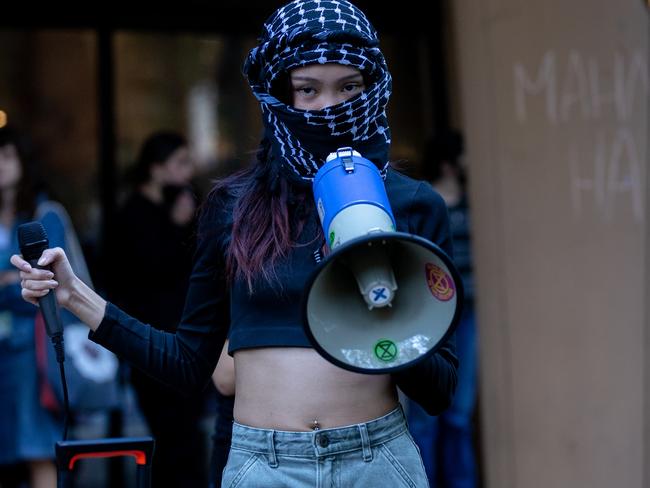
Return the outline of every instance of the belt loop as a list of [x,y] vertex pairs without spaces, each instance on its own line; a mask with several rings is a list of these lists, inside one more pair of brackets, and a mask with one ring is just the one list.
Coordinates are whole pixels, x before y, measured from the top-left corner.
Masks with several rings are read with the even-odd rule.
[[366,424],[358,424],[358,427],[361,439],[362,447],[363,458],[364,462],[369,462],[373,459],[368,432]]
[[270,430],[267,436],[267,440],[269,457],[269,466],[272,468],[278,468],[278,462],[275,450],[274,441],[274,436],[275,430]]

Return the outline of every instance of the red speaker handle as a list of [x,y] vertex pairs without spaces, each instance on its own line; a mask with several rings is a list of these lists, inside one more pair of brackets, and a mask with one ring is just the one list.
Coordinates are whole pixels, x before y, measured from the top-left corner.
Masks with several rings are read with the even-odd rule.
[[137,467],[137,488],[149,488],[151,483],[151,467],[154,448],[154,439],[150,437],[140,437],[138,438],[115,438],[88,440],[60,441],[56,445],[57,471],[57,482],[58,488],[67,488],[72,486],[72,472],[77,461],[82,459],[118,457],[134,457]]

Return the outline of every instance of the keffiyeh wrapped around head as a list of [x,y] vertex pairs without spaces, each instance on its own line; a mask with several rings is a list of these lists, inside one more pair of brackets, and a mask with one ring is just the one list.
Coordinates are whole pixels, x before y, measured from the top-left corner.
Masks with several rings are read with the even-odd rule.
[[[266,138],[270,143],[269,163],[275,174],[279,171],[293,182],[310,183],[329,153],[341,147],[352,147],[377,165],[384,174],[388,161],[390,134],[385,110],[391,91],[391,77],[379,47],[376,31],[359,9],[345,0],[295,0],[276,11],[266,22],[260,44],[249,53],[243,70],[254,93],[261,105]],[[336,63],[357,68],[363,73],[366,87],[363,92],[344,102],[321,110],[302,110],[294,108],[278,98],[278,87],[287,82],[289,70],[306,65]]]

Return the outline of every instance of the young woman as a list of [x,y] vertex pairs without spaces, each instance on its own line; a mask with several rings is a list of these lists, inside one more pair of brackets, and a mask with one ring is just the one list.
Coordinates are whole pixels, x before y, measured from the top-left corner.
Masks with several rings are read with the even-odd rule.
[[[56,486],[55,454],[54,447],[62,432],[61,419],[41,404],[39,392],[39,373],[37,369],[35,339],[35,321],[36,309],[22,300],[19,274],[9,263],[10,256],[18,251],[17,226],[34,218],[39,196],[36,191],[34,168],[24,136],[10,126],[0,127],[0,399],[0,471],[5,472],[10,466],[27,465],[30,479],[30,486],[37,488],[47,488]],[[51,246],[64,246],[64,226],[55,213],[49,212],[43,215],[42,223],[47,230]],[[0,486],[9,482],[0,476]]]
[[[343,146],[352,146],[381,169],[399,231],[421,235],[451,252],[445,203],[428,184],[411,180],[388,167],[390,136],[385,110],[392,84],[374,29],[360,10],[344,0],[334,1],[294,1],[276,11],[265,24],[261,43],[249,53],[244,70],[262,109],[266,132],[254,166],[217,184],[200,216],[197,250],[183,317],[175,334],[162,332],[143,324],[91,292],[73,275],[62,250],[46,250],[40,264],[52,267],[56,282],[49,271],[33,269],[18,256],[11,257],[23,276],[23,296],[31,302],[55,288],[58,300],[90,326],[93,339],[164,382],[185,389],[203,386],[209,380],[227,335],[235,366],[236,385],[232,447],[221,486],[419,486],[427,486],[426,475],[398,403],[397,386],[433,415],[448,407],[455,388],[457,363],[452,340],[426,361],[395,375],[362,375],[343,370],[324,360],[310,345],[302,329],[301,300],[307,278],[317,265],[312,254],[325,244],[312,199],[310,181],[329,153]],[[132,275],[146,288],[148,278],[135,267]]]

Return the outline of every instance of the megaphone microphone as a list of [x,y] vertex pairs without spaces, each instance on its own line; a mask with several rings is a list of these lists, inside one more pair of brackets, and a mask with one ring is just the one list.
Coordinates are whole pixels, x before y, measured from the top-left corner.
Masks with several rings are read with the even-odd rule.
[[303,306],[305,332],[316,350],[329,361],[348,370],[370,374],[386,374],[407,368],[433,354],[453,331],[460,316],[462,300],[462,287],[458,273],[451,260],[438,246],[419,236],[398,232],[383,180],[376,166],[351,148],[341,148],[328,156],[325,164],[315,176],[313,188],[317,211],[331,252],[309,279]]

